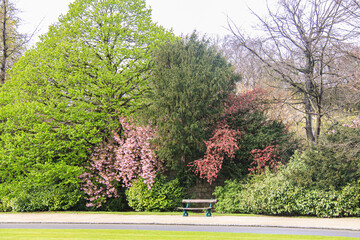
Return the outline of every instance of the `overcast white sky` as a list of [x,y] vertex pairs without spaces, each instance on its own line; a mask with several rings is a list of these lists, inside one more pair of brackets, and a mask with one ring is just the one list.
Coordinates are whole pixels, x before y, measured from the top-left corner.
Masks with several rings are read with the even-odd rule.
[[[254,18],[249,12],[248,7],[261,14],[265,12],[266,6],[265,7],[266,0],[147,0],[147,5],[151,6],[153,12],[152,15],[154,21],[169,29],[172,28],[177,35],[190,33],[195,29],[203,34],[207,34],[211,36],[218,35],[223,36],[229,33],[226,29],[227,23],[227,16],[231,18],[237,25],[249,31],[248,26],[252,25]],[[38,33],[42,34],[47,32],[48,26],[56,22],[60,14],[66,14],[69,4],[75,0],[13,0],[20,11],[19,16],[23,21],[20,31],[30,33],[39,25]],[[34,37],[33,42],[37,41],[37,37]]]

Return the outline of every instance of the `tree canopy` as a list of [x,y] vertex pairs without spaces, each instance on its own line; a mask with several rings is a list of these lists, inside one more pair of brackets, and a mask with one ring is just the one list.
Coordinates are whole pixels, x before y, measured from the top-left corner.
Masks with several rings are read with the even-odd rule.
[[145,1],[141,0],[130,1],[124,0],[76,0],[70,7],[67,14],[59,18],[59,22],[51,26],[48,33],[42,36],[40,42],[25,54],[12,69],[11,80],[1,88],[0,113],[0,166],[0,182],[11,181],[15,178],[23,178],[39,164],[63,162],[69,165],[83,166],[94,148],[107,139],[113,137],[113,131],[122,134],[119,116],[130,114],[142,105],[142,98],[149,88],[149,71],[152,60],[151,49],[166,38],[171,38],[173,35],[151,21],[151,11],[146,8]]
[[204,141],[208,139],[211,130],[209,129],[214,120],[222,111],[223,100],[235,89],[235,82],[240,80],[239,75],[235,74],[232,67],[222,55],[204,38],[199,38],[197,34],[193,33],[192,35],[174,40],[160,46],[154,52],[155,60],[150,81],[152,89],[148,97],[150,114],[149,120],[156,126],[159,137],[159,147],[158,154],[160,158],[168,162],[169,166],[177,168],[186,167],[187,163],[201,157],[205,150],[205,146]]

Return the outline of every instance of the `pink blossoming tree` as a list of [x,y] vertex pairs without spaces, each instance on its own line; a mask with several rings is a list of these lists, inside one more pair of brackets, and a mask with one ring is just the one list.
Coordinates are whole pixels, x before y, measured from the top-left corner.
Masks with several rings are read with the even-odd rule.
[[155,155],[151,145],[151,141],[155,136],[155,130],[148,126],[137,127],[130,119],[121,118],[120,120],[122,127],[122,135],[113,131],[113,139],[94,149],[92,156],[91,154],[89,165],[86,172],[80,176],[84,181],[83,189],[88,196],[89,203],[86,205],[90,207],[94,206],[99,207],[105,202],[107,198],[118,197],[117,187],[120,183],[124,187],[130,187],[135,180],[140,177],[143,178],[145,183],[151,188],[157,173],[162,170],[162,163]]

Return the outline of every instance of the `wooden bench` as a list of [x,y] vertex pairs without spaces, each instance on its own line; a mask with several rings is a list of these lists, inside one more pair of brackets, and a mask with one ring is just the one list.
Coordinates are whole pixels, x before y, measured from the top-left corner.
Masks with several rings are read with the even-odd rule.
[[[213,204],[214,204],[218,201],[215,199],[186,199],[182,200],[182,203],[186,203],[186,207],[178,207],[179,210],[183,210],[183,217],[189,216],[188,215],[188,211],[199,211],[206,210],[206,217],[211,217],[211,209],[213,209]],[[189,204],[202,204],[209,204],[209,207],[199,207],[195,208],[193,207],[189,207]]]

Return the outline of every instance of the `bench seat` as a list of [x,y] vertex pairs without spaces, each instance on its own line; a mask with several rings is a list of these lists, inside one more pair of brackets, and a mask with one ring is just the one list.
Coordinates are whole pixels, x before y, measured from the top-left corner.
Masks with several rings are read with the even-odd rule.
[[190,208],[182,207],[177,208],[180,210],[198,211],[205,210],[214,209],[212,207],[202,208],[192,208],[188,207]]
[[218,201],[215,199],[184,199],[183,198],[182,203],[207,203],[214,204]]
[[[217,201],[216,199],[183,199],[182,202],[186,204],[186,207],[178,207],[179,210],[183,210],[183,215],[184,217],[188,216],[188,212],[186,211],[199,211],[206,210],[206,216],[209,217],[211,216],[211,209],[214,209],[213,206]],[[189,204],[209,204],[209,207],[201,207],[194,208],[196,207],[189,207]]]

